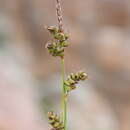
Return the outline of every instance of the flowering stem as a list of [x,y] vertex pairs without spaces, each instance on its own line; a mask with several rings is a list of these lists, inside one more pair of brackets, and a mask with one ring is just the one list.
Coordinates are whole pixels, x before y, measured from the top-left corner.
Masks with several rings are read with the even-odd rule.
[[66,87],[64,86],[65,74],[64,60],[63,56],[61,59],[61,63],[62,77],[62,90],[63,88],[62,96],[63,110],[63,120],[64,126],[64,130],[67,130],[67,105],[66,92]]

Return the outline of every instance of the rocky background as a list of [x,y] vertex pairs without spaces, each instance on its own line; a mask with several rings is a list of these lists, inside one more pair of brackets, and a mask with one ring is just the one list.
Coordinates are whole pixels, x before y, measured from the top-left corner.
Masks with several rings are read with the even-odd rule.
[[[66,51],[66,71],[69,73],[82,69],[88,72],[90,79],[83,84],[76,90],[71,93],[69,103],[69,130],[130,130],[130,81],[130,0],[68,0],[62,1],[64,20],[64,27],[71,35],[70,42],[72,43]],[[59,112],[60,102],[60,64],[58,58],[52,58],[45,49],[45,44],[50,38],[49,34],[44,28],[44,26],[57,24],[55,9],[55,0],[0,0],[0,130],[49,130],[50,128],[47,122],[46,111],[54,109]]]

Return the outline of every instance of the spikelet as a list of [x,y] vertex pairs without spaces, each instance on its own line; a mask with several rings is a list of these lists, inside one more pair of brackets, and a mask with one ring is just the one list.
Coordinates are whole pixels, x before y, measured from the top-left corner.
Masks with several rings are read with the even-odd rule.
[[59,31],[60,30],[56,27],[52,26],[49,26],[45,28],[53,35],[57,34]]
[[64,84],[66,88],[67,92],[71,92],[70,91],[75,89],[77,87],[76,84],[78,84],[79,81],[82,81],[88,78],[88,75],[84,72],[80,71],[76,73],[72,73],[68,76],[67,80],[64,81]]
[[54,39],[54,40],[46,44],[46,47],[51,55],[56,57],[57,56],[63,57],[64,55],[64,50],[67,46],[68,48],[69,42],[68,41],[69,35],[66,33],[60,31],[57,27],[51,26],[49,27],[47,27],[47,29],[50,33]]
[[46,47],[51,55],[55,57],[58,56],[62,57],[64,54],[64,48],[59,45],[59,42],[51,42],[53,43],[49,42],[46,44]]
[[88,77],[86,73],[81,71],[78,72],[74,74],[72,72],[68,78],[70,78],[76,82],[80,81],[81,79],[83,81],[84,80]]
[[61,121],[59,116],[53,112],[48,112],[48,116],[49,122],[52,127],[52,130],[64,130],[64,125],[62,121]]

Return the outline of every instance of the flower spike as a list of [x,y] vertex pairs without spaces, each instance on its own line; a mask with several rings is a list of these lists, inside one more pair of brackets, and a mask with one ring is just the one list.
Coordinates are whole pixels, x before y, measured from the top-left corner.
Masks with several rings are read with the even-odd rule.
[[54,39],[55,40],[46,44],[46,47],[51,55],[54,56],[58,56],[63,57],[64,55],[64,50],[67,46],[68,48],[69,42],[68,41],[69,35],[66,33],[60,32],[60,31],[57,27],[51,26],[46,28],[48,29],[47,30],[50,32]]
[[68,76],[67,80],[65,80],[64,84],[67,90],[67,93],[71,91],[72,90],[73,90],[77,87],[76,84],[78,84],[79,81],[82,81],[88,78],[88,75],[84,72],[81,71],[76,73],[72,73]]
[[54,130],[64,130],[64,126],[62,121],[61,121],[59,116],[53,112],[48,112],[48,116],[49,122],[53,128],[51,129]]

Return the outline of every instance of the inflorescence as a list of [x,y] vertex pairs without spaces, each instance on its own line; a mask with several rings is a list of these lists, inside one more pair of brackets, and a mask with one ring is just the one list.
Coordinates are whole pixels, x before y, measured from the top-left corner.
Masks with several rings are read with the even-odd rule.
[[[51,27],[47,27],[47,29],[50,33],[52,36],[54,40],[51,40],[53,41],[47,43],[46,47],[51,55],[55,57],[59,56],[60,57],[63,59],[64,59],[64,50],[69,44],[68,40],[69,36],[68,34],[61,31],[60,30],[58,27],[50,26]],[[65,91],[64,95],[65,99],[67,97],[69,92],[74,89],[77,88],[77,83],[78,85],[79,81],[83,81],[88,78],[88,76],[85,72],[81,71],[80,71],[76,73],[72,73],[66,78],[68,79],[64,80],[64,86],[66,91]],[[48,112],[48,117],[50,125],[51,123],[52,129],[53,130],[65,130],[64,121],[60,119],[60,117],[56,114],[53,112]]]
[[83,81],[88,78],[88,76],[85,72],[81,71],[80,71],[76,73],[72,73],[68,76],[66,80],[64,78],[65,73],[64,72],[64,51],[67,46],[68,48],[69,43],[68,39],[69,37],[68,33],[65,33],[63,29],[62,16],[61,9],[60,0],[56,0],[57,3],[56,8],[57,15],[58,19],[58,27],[52,26],[47,27],[48,32],[49,31],[53,38],[53,40],[52,40],[46,44],[46,47],[51,55],[55,57],[60,57],[62,61],[62,68],[63,88],[63,101],[62,101],[64,105],[63,106],[63,115],[59,114],[61,115],[59,116],[53,112],[48,112],[48,117],[50,125],[51,123],[52,129],[50,130],[67,130],[67,124],[66,126],[67,119],[66,114],[67,116],[67,102],[66,98],[71,90],[75,90],[73,89],[77,88],[77,83],[78,85],[79,81]]
[[68,41],[69,35],[66,33],[60,31],[57,27],[51,26],[49,27],[47,27],[47,29],[50,33],[54,39],[53,41],[47,43],[46,47],[51,55],[56,57],[57,56],[64,57],[64,50],[67,46],[68,48],[69,42]]
[[73,90],[78,86],[76,86],[80,80],[81,81],[82,81],[88,78],[88,76],[85,72],[81,71],[76,73],[72,73],[68,76],[67,80],[64,81],[65,86],[67,90],[67,93],[71,91],[72,90]]
[[53,112],[48,112],[48,116],[49,122],[53,128],[52,130],[64,130],[64,125],[60,118],[60,116],[59,116]]

